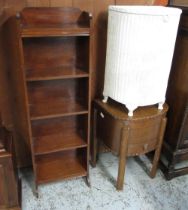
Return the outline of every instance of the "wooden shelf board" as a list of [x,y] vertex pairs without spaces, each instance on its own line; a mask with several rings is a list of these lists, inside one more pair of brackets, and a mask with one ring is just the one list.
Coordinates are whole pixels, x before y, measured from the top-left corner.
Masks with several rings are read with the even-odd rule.
[[51,26],[51,25],[43,27],[39,25],[40,26],[25,26],[22,28],[21,35],[23,37],[39,37],[62,36],[89,36],[90,34],[90,29],[87,27],[77,25],[79,24],[75,24],[73,25],[60,25],[54,26],[56,25]]
[[76,78],[80,78],[89,77],[89,73],[88,73],[85,71],[77,68],[71,67],[66,67],[62,66],[62,67],[51,68],[39,69],[34,69],[26,70],[26,81],[35,81],[50,80],[63,79]]
[[61,132],[63,133],[57,133],[44,136],[37,137],[33,137],[34,144],[35,146],[34,147],[35,155],[47,154],[71,149],[87,147],[87,143],[86,143],[78,132],[72,129],[68,129],[70,130],[65,130]]
[[46,103],[42,103],[33,105],[30,105],[30,119],[33,120],[46,119],[64,116],[70,116],[75,115],[88,114],[88,110],[82,105],[78,103],[69,101],[65,102],[59,99],[59,101],[52,101],[50,104],[50,101],[46,101]]
[[87,175],[87,171],[85,167],[84,166],[84,162],[83,158],[81,161],[81,157],[76,156],[74,149],[73,151],[60,153],[55,154],[44,157],[39,157],[39,158],[36,163],[37,177],[37,183],[40,184],[48,182],[51,182],[63,179],[85,176]]

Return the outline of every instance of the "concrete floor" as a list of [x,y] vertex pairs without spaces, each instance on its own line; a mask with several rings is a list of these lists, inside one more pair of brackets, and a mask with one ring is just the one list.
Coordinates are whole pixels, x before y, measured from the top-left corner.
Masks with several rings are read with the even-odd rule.
[[[32,192],[33,182],[32,173],[29,169],[22,171],[22,210],[124,210],[122,209],[131,210],[188,210],[188,175],[176,178],[170,181],[166,181],[163,176],[162,172],[158,169],[157,176],[153,179],[149,178],[145,170],[151,166],[151,165],[147,158],[141,156],[141,159],[129,158],[127,162],[124,189],[122,192],[117,192],[115,188],[115,182],[117,174],[118,162],[118,158],[114,156],[111,153],[101,154],[96,168],[90,168],[91,189],[85,183],[84,179],[80,178],[63,181],[51,184],[43,185],[39,186],[39,199],[35,198]],[[147,167],[143,168],[143,163],[145,163]]]

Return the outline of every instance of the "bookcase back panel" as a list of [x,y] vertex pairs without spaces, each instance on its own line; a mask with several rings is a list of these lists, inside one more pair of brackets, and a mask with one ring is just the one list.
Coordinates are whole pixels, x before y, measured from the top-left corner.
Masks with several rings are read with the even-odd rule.
[[28,88],[28,96],[30,111],[31,119],[35,119],[48,118],[55,117],[59,115],[67,115],[75,113],[81,113],[79,112],[87,113],[88,105],[88,101],[85,99],[88,99],[88,79],[84,78],[80,79],[71,79],[59,80],[45,81],[29,82],[27,86]]
[[44,8],[26,8],[28,9],[22,11],[21,15],[22,23],[25,26],[30,26],[35,25],[40,26],[59,25],[57,24],[61,25],[68,24],[66,25],[77,24],[84,24],[88,26],[89,26],[89,23],[88,18],[86,21],[86,14],[81,12],[79,9],[75,8],[59,8],[55,7],[57,8],[45,8],[45,12],[43,9]]
[[86,113],[85,115],[71,116],[59,118],[56,118],[48,120],[40,120],[32,122],[32,129],[34,146],[35,154],[38,155],[44,154],[48,154],[64,150],[69,150],[73,148],[79,148],[86,147],[87,145],[87,132],[88,124],[87,126],[88,117]]
[[42,136],[52,135],[57,133],[57,134],[65,132],[68,130],[73,132],[76,131],[82,134],[83,134],[84,140],[87,140],[87,120],[88,116],[86,115],[79,115],[77,116],[70,116],[57,118],[51,119],[42,120],[34,121],[32,123],[32,133],[34,138],[36,138]]
[[88,91],[89,90],[85,89],[83,94],[82,90],[84,89],[84,85],[81,83],[84,82],[87,84],[88,81],[85,79],[76,79],[78,80],[71,79],[68,79],[64,80],[44,81],[39,81],[31,83],[28,83],[27,88],[28,86],[29,102],[31,103],[46,102],[50,102],[50,100],[60,100],[69,102],[73,100],[73,101],[78,100],[78,101],[86,97]]
[[26,73],[26,78],[34,77],[51,76],[49,75],[58,76],[76,73],[77,69],[82,71],[88,73],[89,64],[88,63],[89,42],[89,38],[79,37],[55,37],[51,38],[45,37],[39,38],[23,38],[24,57]]

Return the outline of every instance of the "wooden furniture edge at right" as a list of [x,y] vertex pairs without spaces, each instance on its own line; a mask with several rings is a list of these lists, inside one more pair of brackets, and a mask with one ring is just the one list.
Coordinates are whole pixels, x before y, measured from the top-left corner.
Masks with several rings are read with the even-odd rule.
[[172,65],[169,81],[167,89],[166,100],[170,107],[169,111],[167,115],[168,121],[163,144],[160,162],[160,167],[164,174],[166,179],[170,180],[175,177],[188,174],[188,167],[187,163],[188,159],[188,85],[187,87],[188,79],[188,62],[187,58],[188,52],[188,7],[175,5],[173,6],[181,9],[182,9],[182,14],[180,19],[180,23],[179,27]]

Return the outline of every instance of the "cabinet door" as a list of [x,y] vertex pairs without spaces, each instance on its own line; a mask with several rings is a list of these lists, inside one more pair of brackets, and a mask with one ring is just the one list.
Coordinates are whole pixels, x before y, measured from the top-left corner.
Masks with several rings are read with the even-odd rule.
[[0,156],[0,209],[2,209],[2,207],[11,207],[18,206],[19,202],[18,201],[18,192],[16,180],[12,163],[12,159],[11,155],[7,154],[7,155]]
[[185,113],[184,118],[182,123],[182,127],[180,144],[180,146],[179,144],[180,148],[188,148],[188,108],[187,106],[187,111]]
[[4,207],[7,207],[8,205],[8,201],[7,197],[8,199],[6,187],[5,171],[4,164],[0,163],[0,209]]

